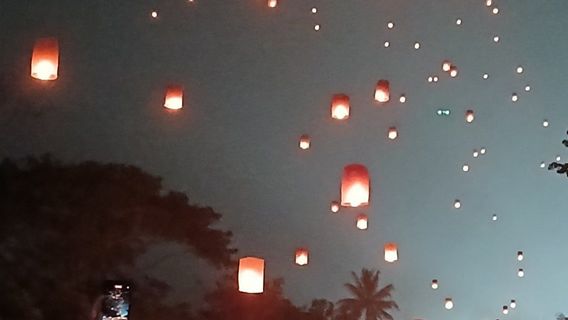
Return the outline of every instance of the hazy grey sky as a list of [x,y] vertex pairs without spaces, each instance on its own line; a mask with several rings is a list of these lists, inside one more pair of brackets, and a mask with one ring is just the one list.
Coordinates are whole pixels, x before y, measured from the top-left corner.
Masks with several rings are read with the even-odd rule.
[[[499,14],[493,15],[484,1],[282,0],[276,9],[269,9],[264,0],[128,1],[14,0],[0,2],[0,70],[17,70],[28,95],[47,102],[40,108],[14,104],[0,114],[0,157],[50,152],[67,161],[92,159],[135,164],[156,175],[164,176],[166,186],[187,192],[193,202],[209,205],[224,214],[223,226],[232,230],[241,255],[259,255],[266,259],[268,277],[284,276],[286,293],[297,304],[318,297],[341,299],[350,271],[365,267],[380,268],[383,284],[393,283],[401,310],[397,319],[552,319],[557,312],[568,312],[568,254],[566,248],[568,220],[568,180],[538,167],[541,161],[551,162],[559,154],[565,161],[568,154],[560,143],[568,126],[566,75],[568,70],[567,1],[496,0]],[[330,214],[329,203],[339,198],[339,181],[343,165],[355,162],[366,164],[372,177],[371,207]],[[42,36],[57,36],[61,49],[59,79],[48,89],[27,79],[33,41]],[[162,107],[165,87],[173,82],[185,86],[185,108],[173,115]],[[351,97],[351,118],[343,123],[329,117],[330,99],[337,92]],[[372,101],[374,85],[379,78],[391,81],[391,102],[381,106]],[[386,241],[399,243],[399,261],[390,265],[383,260],[382,247]],[[300,246],[310,248],[310,265],[302,268],[293,265],[293,250]],[[459,77],[452,79],[439,68],[445,58],[459,67]],[[356,230],[355,218],[360,212],[369,215],[369,230]],[[299,151],[297,144],[301,134],[312,135],[312,149]],[[505,317],[499,310],[512,299],[518,300],[518,307]],[[385,137],[390,126],[397,126],[400,138],[392,142]],[[470,108],[476,112],[475,122],[466,125],[463,114]],[[437,117],[434,112],[440,107],[451,109],[451,117]],[[451,312],[442,308],[445,297],[452,297],[455,305]],[[473,159],[472,150],[487,147],[487,154]],[[429,288],[432,278],[439,279],[439,290]],[[427,83],[428,75],[438,75],[439,83]],[[516,251],[524,250],[525,260],[517,262]],[[462,209],[453,209],[453,199],[461,199]],[[515,272],[524,267],[526,276],[520,280]],[[399,94],[406,94],[406,104],[398,103]],[[151,10],[159,10],[158,20],[150,17]],[[386,28],[388,20],[396,23],[392,31]],[[511,94],[517,93],[520,101],[512,103]],[[461,169],[466,162],[471,168],[466,174]],[[551,123],[547,129],[541,125],[545,118]],[[525,69],[521,75],[515,71],[520,64]],[[183,264],[190,275],[192,264]]]

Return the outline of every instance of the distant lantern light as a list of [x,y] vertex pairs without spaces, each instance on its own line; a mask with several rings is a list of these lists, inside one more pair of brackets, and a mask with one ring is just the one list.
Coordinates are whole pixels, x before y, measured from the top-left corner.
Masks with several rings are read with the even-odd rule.
[[485,81],[486,80],[489,78],[489,75],[486,73],[484,73],[482,77]]
[[330,207],[330,209],[332,213],[336,213],[339,212],[340,208],[340,206],[339,202],[335,201],[332,201]]
[[390,42],[389,41],[385,41],[383,45],[384,45],[385,48],[388,48],[390,46]]
[[524,269],[520,268],[517,271],[517,276],[520,278],[524,277],[525,274]]
[[439,286],[438,281],[437,279],[433,279],[431,283],[431,288],[435,290],[438,289]]
[[401,103],[405,103],[406,101],[406,97],[404,94],[399,97],[399,102]]
[[393,29],[394,27],[394,23],[392,22],[388,22],[387,25],[388,30],[389,29]]
[[308,135],[305,134],[301,136],[299,140],[299,148],[303,150],[306,150],[310,148],[311,144],[311,139],[309,135]]
[[467,110],[465,114],[465,119],[467,123],[471,123],[473,122],[475,118],[474,111],[472,110]]
[[427,80],[430,84],[433,80],[433,77],[431,76],[430,75],[427,79]]
[[434,76],[433,78],[433,82],[437,83],[439,79],[438,76]]
[[510,312],[509,311],[508,306],[503,306],[502,309],[502,313],[506,315]]
[[295,263],[300,266],[303,266],[308,264],[309,255],[309,251],[307,249],[303,248],[297,248],[295,254]]
[[499,13],[499,8],[498,7],[494,7],[492,10],[492,12],[495,16],[496,15]]
[[516,69],[516,73],[518,74],[522,74],[524,72],[524,68],[522,66],[518,66]]
[[549,126],[549,124],[548,120],[544,120],[542,124],[545,128]]
[[440,116],[450,116],[451,112],[451,110],[449,109],[437,109],[436,112],[437,115]]
[[455,209],[460,209],[461,207],[461,201],[457,199],[455,200],[453,205]]
[[509,305],[511,309],[515,309],[517,304],[516,305],[516,301],[517,300],[513,299],[510,301],[510,305]]
[[513,102],[517,102],[518,100],[518,95],[515,93],[513,93],[511,97],[511,101]]
[[522,261],[524,259],[524,255],[522,251],[518,251],[517,254],[517,259],[518,261]]
[[451,66],[450,69],[449,73],[452,78],[456,77],[458,74],[458,70],[456,66]]
[[339,120],[344,120],[349,118],[350,110],[350,101],[348,96],[343,94],[337,94],[332,97],[331,110],[331,118]]
[[253,257],[247,257],[239,259],[238,281],[239,291],[246,293],[262,293],[264,288],[264,259]]
[[442,70],[445,72],[449,72],[451,68],[451,62],[447,60],[446,60],[442,62]]
[[469,172],[470,168],[468,164],[464,164],[462,167],[462,171],[465,172]]
[[559,156],[560,155],[556,156],[555,160],[558,162],[561,161],[561,157]]
[[385,261],[392,263],[398,260],[398,253],[397,244],[395,243],[386,243],[384,247],[384,257]]
[[420,43],[419,42],[415,42],[414,45],[414,49],[417,50],[420,48]]
[[321,27],[320,24],[316,24],[315,26],[314,24],[314,29],[315,31],[319,31]]
[[456,18],[456,25],[461,25],[462,23],[462,19],[458,18],[457,20]]
[[396,128],[397,127],[390,127],[388,131],[388,138],[391,140],[395,140],[398,136],[398,132]]
[[545,168],[546,167],[546,163],[544,161],[540,163],[540,168]]
[[158,12],[156,11],[152,11],[151,13],[151,17],[155,19],[158,18]]
[[477,150],[473,150],[473,154],[472,154],[474,158],[477,158],[479,156],[479,152]]
[[389,81],[385,80],[379,80],[377,83],[375,90],[374,97],[375,100],[381,103],[388,102],[390,98],[390,86]]
[[361,214],[357,216],[356,223],[356,227],[361,230],[366,230],[368,227],[368,219],[367,215],[363,214]]
[[277,0],[268,0],[267,5],[268,3],[268,7],[273,8],[275,8],[277,6],[278,2]]
[[486,6],[489,7],[491,6],[493,2],[491,1],[493,0],[486,0]]
[[493,214],[491,218],[493,222],[494,221],[497,221],[498,220],[498,216],[495,214]]
[[481,155],[485,155],[487,151],[486,152],[486,148],[482,148],[481,147],[480,152]]
[[532,89],[531,88],[530,85],[526,85],[525,87],[525,91],[528,92]]
[[498,43],[500,41],[500,37],[496,35],[493,37],[493,41],[496,43]]
[[175,85],[171,85],[173,86],[168,86],[166,89],[165,101],[164,102],[164,107],[171,110],[178,110],[182,108],[183,108],[183,89],[181,86]]
[[368,171],[366,167],[360,164],[352,164],[344,167],[341,183],[341,205],[348,207],[357,207],[369,205],[370,185],[370,179]]
[[313,7],[311,10],[312,14],[316,14],[318,10],[316,7]]
[[445,301],[444,305],[445,309],[450,310],[454,307],[454,304],[451,298],[446,298]]
[[56,80],[58,77],[59,55],[59,47],[58,40],[54,38],[41,38],[36,41],[33,50],[31,62],[31,77],[39,80],[50,81]]

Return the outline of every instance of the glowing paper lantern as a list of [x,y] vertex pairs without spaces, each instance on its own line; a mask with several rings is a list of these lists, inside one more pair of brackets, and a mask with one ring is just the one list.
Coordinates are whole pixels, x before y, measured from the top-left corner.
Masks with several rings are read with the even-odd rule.
[[308,264],[308,257],[309,253],[307,249],[302,248],[298,248],[295,253],[295,263],[298,265],[303,266]]
[[302,135],[299,140],[299,147],[300,149],[305,150],[309,149],[311,144],[311,140],[309,136],[307,135]]
[[454,78],[455,77],[458,75],[458,70],[456,66],[451,66],[449,71],[450,77]]
[[516,300],[512,299],[510,302],[510,307],[511,309],[515,309],[516,307]]
[[524,277],[525,273],[524,274],[524,269],[520,268],[519,268],[517,272],[517,276],[521,278]]
[[330,206],[330,210],[334,213],[335,213],[339,212],[340,208],[340,206],[338,202],[336,201],[332,201]]
[[352,164],[344,167],[341,183],[341,205],[348,207],[356,207],[368,205],[370,192],[370,180],[368,170],[364,165],[358,164]]
[[406,97],[405,95],[401,95],[399,99],[400,103],[405,103],[406,101]]
[[549,126],[549,122],[546,120],[544,120],[542,124],[545,128]]
[[438,289],[439,285],[438,286],[438,281],[437,279],[433,279],[431,283],[431,288],[435,290]]
[[461,201],[459,200],[455,200],[454,203],[454,205],[453,205],[455,209],[460,209],[461,207]]
[[56,80],[58,77],[59,55],[59,47],[57,39],[53,38],[43,38],[37,40],[34,46],[31,63],[31,77],[37,79],[46,81],[51,80]]
[[267,5],[268,3],[268,7],[273,8],[275,8],[277,5],[277,0],[268,0]]
[[442,70],[445,72],[449,72],[451,67],[451,62],[447,60],[444,60],[442,64]]
[[454,306],[453,302],[451,298],[446,298],[445,301],[444,305],[445,309],[450,310],[454,307]]
[[524,259],[524,255],[522,251],[518,251],[517,254],[517,259],[518,261],[522,261]]
[[467,172],[469,172],[470,168],[468,164],[464,164],[462,167],[462,171]]
[[350,106],[349,97],[345,95],[341,94],[333,95],[331,106],[331,116],[333,119],[342,120],[349,118],[350,110]]
[[390,88],[389,81],[385,80],[379,80],[377,83],[374,96],[374,99],[379,102],[383,103],[389,101],[390,97]]
[[390,127],[388,131],[388,138],[391,140],[395,140],[398,136],[398,132],[396,128],[397,127]]
[[366,230],[368,227],[368,219],[367,215],[363,214],[359,214],[357,218],[356,223],[357,228],[361,230]]
[[264,259],[253,257],[247,257],[239,259],[238,281],[239,291],[246,293],[262,293],[264,285]]
[[513,93],[511,97],[511,101],[513,102],[517,102],[518,100],[518,95],[515,93]]
[[385,261],[390,262],[394,262],[398,260],[398,254],[397,247],[396,243],[386,243],[384,247],[384,257]]
[[166,93],[164,107],[171,110],[178,110],[182,108],[183,106],[183,90],[181,86],[170,86],[166,88]]
[[508,306],[503,306],[502,311],[503,315],[504,313],[505,315],[509,313],[509,311]]
[[492,217],[492,221],[497,221],[498,220],[498,216],[495,214],[493,214]]
[[461,25],[462,23],[462,19],[458,18],[456,20],[456,25]]
[[475,118],[474,111],[472,110],[467,110],[465,115],[465,119],[467,123],[471,123],[473,122]]

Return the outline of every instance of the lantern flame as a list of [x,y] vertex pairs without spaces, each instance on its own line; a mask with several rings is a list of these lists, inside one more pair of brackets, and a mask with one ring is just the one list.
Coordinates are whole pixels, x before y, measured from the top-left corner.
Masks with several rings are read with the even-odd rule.
[[53,38],[43,38],[36,41],[32,55],[31,66],[31,75],[33,78],[45,81],[50,81],[58,79],[59,54],[59,47],[57,39]]

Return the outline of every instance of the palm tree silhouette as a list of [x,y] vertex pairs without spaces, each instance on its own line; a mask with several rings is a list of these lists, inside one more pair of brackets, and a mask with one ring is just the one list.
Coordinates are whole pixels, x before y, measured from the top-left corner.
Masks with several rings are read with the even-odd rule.
[[359,277],[355,272],[351,272],[354,283],[346,283],[345,286],[351,294],[352,298],[343,299],[339,301],[339,308],[340,318],[349,319],[360,319],[364,315],[363,320],[393,320],[393,317],[387,311],[391,309],[399,310],[398,305],[390,298],[394,289],[392,283],[379,290],[379,271],[371,270],[363,268]]

